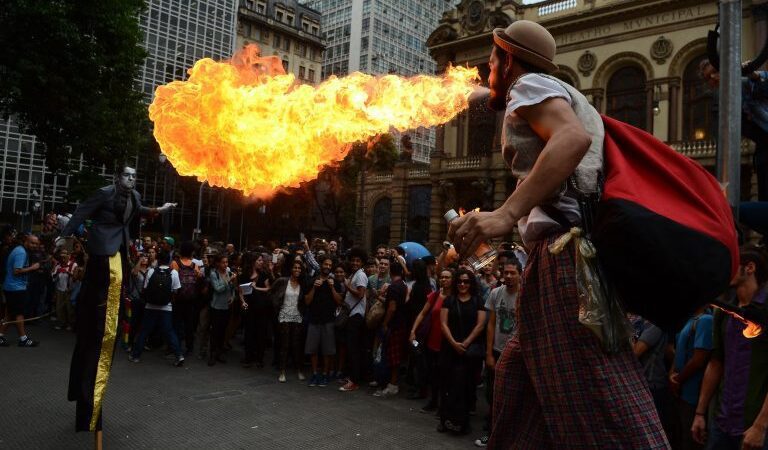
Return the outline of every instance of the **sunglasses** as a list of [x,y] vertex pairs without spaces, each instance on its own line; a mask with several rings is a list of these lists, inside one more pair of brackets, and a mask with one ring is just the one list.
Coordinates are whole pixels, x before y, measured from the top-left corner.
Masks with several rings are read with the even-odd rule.
[[471,284],[470,280],[468,279],[459,279],[457,284],[462,285],[467,285]]

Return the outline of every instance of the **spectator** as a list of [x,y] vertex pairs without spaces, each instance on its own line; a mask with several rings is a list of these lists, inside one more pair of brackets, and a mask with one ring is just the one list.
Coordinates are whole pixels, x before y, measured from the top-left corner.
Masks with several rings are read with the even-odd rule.
[[338,244],[337,242],[332,240],[328,242],[328,254],[334,261],[338,261],[339,257],[338,250]]
[[[312,375],[309,382],[310,387],[318,386],[323,387],[327,386],[332,357],[336,354],[336,346],[334,332],[334,315],[336,307],[342,303],[343,297],[333,287],[334,281],[331,275],[332,259],[328,256],[320,257],[320,273],[313,281],[304,299],[308,310],[308,323],[305,351],[311,358]],[[321,351],[323,356],[323,371],[321,375],[318,371],[318,355]]]
[[[230,306],[233,302],[235,289],[236,277],[230,270],[228,266],[229,261],[226,255],[218,255],[214,260],[215,264],[210,276],[210,281],[212,293],[209,312],[211,329],[210,334],[210,353],[208,363],[209,366],[213,366],[217,362],[225,363],[224,352],[224,342]],[[241,306],[247,310],[248,306],[243,300]]]
[[[704,372],[711,355],[713,347],[712,337],[713,331],[713,317],[702,306],[686,324],[677,337],[674,365],[670,375],[670,388],[676,399],[678,422],[682,427],[682,432],[677,436],[670,436],[673,447],[685,450],[698,450],[704,447],[693,440],[691,434],[688,430],[693,422],[697,405]],[[674,438],[678,438],[680,442],[674,442]]]
[[403,280],[403,270],[399,264],[395,264],[390,269],[391,282],[386,291],[385,300],[386,313],[381,326],[381,332],[390,376],[388,386],[375,392],[374,396],[383,397],[394,396],[399,393],[399,385],[398,381],[400,368],[406,349],[408,330],[406,300],[408,288]]
[[449,430],[465,434],[469,432],[469,414],[474,402],[476,385],[473,375],[485,352],[482,346],[484,342],[481,335],[486,316],[481,300],[477,293],[477,279],[470,271],[460,270],[456,277],[451,296],[445,299],[441,311],[441,326],[444,338],[441,350],[441,372],[443,376],[444,389],[440,407],[440,424],[437,431],[442,432]]
[[176,263],[176,253],[174,249],[175,243],[175,238],[168,236],[162,238],[160,245],[160,250],[168,253],[170,257],[170,262],[169,266],[171,269],[178,270],[178,267]]
[[254,258],[250,268],[245,266],[248,281],[251,285],[252,293],[246,297],[247,307],[245,311],[245,356],[241,362],[243,366],[248,367],[255,362],[258,368],[263,368],[263,361],[267,343],[268,331],[272,313],[272,306],[269,300],[268,292],[273,281],[272,275],[265,264],[266,254],[257,254]]
[[134,266],[131,272],[131,276],[129,284],[129,294],[131,298],[131,321],[128,346],[132,348],[135,343],[136,332],[140,329],[144,315],[145,303],[143,295],[144,287],[147,281],[147,276],[149,269],[149,258],[145,254],[141,254],[137,262]]
[[225,254],[229,259],[230,257],[230,262],[232,262],[231,259],[235,253],[235,248],[233,244],[231,243],[227,243],[225,249]]
[[378,258],[377,273],[368,277],[367,297],[372,303],[374,299],[381,297],[382,299],[387,286],[391,283],[390,272],[390,260],[386,257]]
[[[409,288],[405,305],[405,309],[406,331],[411,331],[416,318],[422,310],[427,300],[428,295],[433,291],[428,275],[427,264],[424,260],[419,259],[412,262],[412,268],[413,282]],[[426,354],[417,347],[410,354],[408,369],[408,379],[413,388],[408,395],[408,399],[422,399],[426,398],[426,391],[427,379],[425,375],[427,371],[426,366]]]
[[203,273],[193,259],[194,245],[191,241],[186,241],[181,244],[177,263],[180,286],[173,308],[173,320],[174,328],[180,343],[183,339],[185,345],[184,355],[190,355],[193,349],[198,298]]
[[365,295],[368,282],[368,278],[362,268],[363,263],[367,258],[365,252],[358,248],[352,248],[349,253],[349,260],[352,276],[345,280],[346,293],[345,303],[349,310],[349,318],[346,324],[346,331],[349,365],[349,377],[347,382],[339,389],[344,392],[357,390],[361,381],[363,350],[363,329],[365,325],[366,299]]
[[665,363],[665,353],[668,343],[667,335],[658,327],[641,317],[630,315],[630,320],[635,331],[633,342],[633,350],[640,362],[654,402],[655,406],[663,427],[670,435],[670,409],[671,411],[668,380],[668,374]]
[[54,282],[54,288],[57,322],[54,328],[60,331],[63,327],[67,331],[72,331],[75,321],[75,311],[71,301],[71,293],[74,271],[77,266],[77,264],[70,260],[67,250],[61,249],[56,257],[57,262],[53,268],[51,275]]
[[[489,317],[486,332],[486,351],[485,360],[486,378],[485,382],[486,396],[489,405],[493,405],[494,370],[496,362],[507,343],[516,330],[516,310],[522,270],[521,264],[514,257],[506,259],[502,267],[503,271],[503,285],[492,290],[485,303],[485,308],[488,312]],[[476,445],[482,447],[487,446],[489,435],[485,435],[476,441]],[[492,415],[489,411],[488,430],[492,428]]]
[[3,336],[9,325],[8,321],[15,321],[15,325],[19,337],[17,346],[24,347],[35,347],[40,343],[28,337],[25,330],[24,321],[24,309],[28,299],[28,275],[40,269],[40,262],[29,264],[29,252],[34,251],[39,245],[38,237],[30,234],[22,237],[20,243],[10,252],[6,264],[6,274],[3,284],[3,288],[6,306],[6,310],[3,322],[0,326],[0,346],[9,346],[8,340]]
[[148,270],[144,287],[145,291],[146,301],[142,328],[129,356],[129,361],[136,363],[140,362],[140,357],[144,348],[144,343],[147,337],[157,328],[165,337],[170,350],[175,354],[174,366],[179,367],[183,365],[185,359],[179,345],[177,337],[172,325],[172,305],[173,297],[181,286],[178,272],[170,268],[171,259],[168,252],[163,251],[158,256],[158,268]]
[[369,276],[369,278],[377,273],[378,263],[376,259],[374,258],[369,258],[366,262],[364,268],[365,273],[368,278]]
[[442,377],[439,368],[439,355],[441,350],[443,335],[440,320],[441,311],[444,300],[451,295],[453,279],[453,272],[447,268],[440,272],[440,290],[430,293],[422,310],[415,320],[411,330],[410,341],[418,341],[420,346],[426,344],[427,367],[428,371],[426,375],[429,381],[431,394],[429,402],[420,411],[426,413],[435,411],[438,407],[441,382]]
[[306,290],[302,282],[304,267],[300,261],[294,261],[291,267],[290,277],[282,277],[276,280],[271,291],[275,299],[274,306],[278,319],[280,339],[279,382],[286,383],[286,373],[288,357],[291,351],[297,370],[298,381],[304,381],[305,377],[302,372],[303,361],[302,344],[302,316],[304,311]]
[[[337,348],[336,355],[336,371],[328,378],[335,379],[343,384],[347,384],[347,378],[344,374],[347,351],[347,343],[346,328],[340,327],[334,327],[335,333],[335,339]],[[346,288],[346,272],[343,264],[339,263],[333,267],[333,288],[336,293],[346,299],[347,286]],[[336,309],[335,316],[341,308],[344,308],[344,302]]]
[[[766,428],[768,424],[768,404],[766,394],[768,386],[768,342],[764,335],[750,340],[743,335],[745,324],[720,311],[716,311],[713,320],[713,351],[705,371],[698,403],[691,429],[694,440],[712,450],[745,449],[762,449],[766,447]],[[737,305],[742,308],[751,309],[766,315],[766,283],[768,276],[765,257],[754,249],[742,249],[740,253],[740,265],[738,274],[732,281],[735,291]],[[717,390],[718,396],[713,408],[708,433],[706,429],[710,401]]]
[[157,250],[155,246],[151,246],[148,250],[147,252],[148,262],[148,267],[151,268],[156,268],[157,266]]
[[379,260],[382,258],[386,258],[388,255],[388,248],[385,244],[380,244],[376,247],[376,251],[375,258]]

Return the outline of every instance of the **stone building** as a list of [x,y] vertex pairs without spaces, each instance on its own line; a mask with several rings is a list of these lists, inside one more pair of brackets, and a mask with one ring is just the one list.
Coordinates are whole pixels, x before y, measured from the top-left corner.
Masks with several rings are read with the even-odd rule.
[[260,47],[262,56],[276,55],[281,58],[286,72],[295,74],[297,80],[311,84],[320,82],[324,45],[321,37],[320,24],[321,16],[319,12],[295,0],[239,0],[238,23],[236,48],[241,48],[249,44],[256,44]]
[[[446,12],[426,43],[440,73],[450,64],[476,66],[486,83],[493,28],[506,26],[516,19],[535,20],[550,30],[557,42],[558,77],[582,91],[599,111],[647,130],[713,171],[715,154],[714,132],[717,125],[713,97],[698,75],[698,65],[706,55],[706,35],[716,25],[718,18],[717,2],[703,2],[696,0],[553,0],[529,5],[513,0],[464,0],[454,9]],[[357,208],[364,222],[363,244],[372,247],[379,243],[396,244],[405,241],[422,241],[434,251],[445,238],[446,228],[442,215],[451,208],[490,210],[501,205],[514,188],[515,182],[505,167],[501,154],[499,128],[502,116],[479,104],[474,105],[437,131],[436,146],[428,168],[399,164],[392,173],[366,174],[365,191]],[[743,0],[742,60],[757,55],[765,40],[768,4],[755,0]],[[754,178],[750,167],[752,144],[745,141],[742,147],[743,197],[750,198]]]

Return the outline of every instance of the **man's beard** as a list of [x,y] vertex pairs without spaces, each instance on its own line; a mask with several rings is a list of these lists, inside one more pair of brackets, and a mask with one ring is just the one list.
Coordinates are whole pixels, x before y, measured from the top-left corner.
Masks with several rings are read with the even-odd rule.
[[491,86],[490,94],[488,98],[487,104],[488,108],[494,111],[504,111],[506,108],[506,96],[499,93],[500,92]]

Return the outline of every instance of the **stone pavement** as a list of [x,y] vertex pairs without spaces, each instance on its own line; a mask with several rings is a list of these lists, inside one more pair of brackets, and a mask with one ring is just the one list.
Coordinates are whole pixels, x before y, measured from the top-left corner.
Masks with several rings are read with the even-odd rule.
[[[262,449],[292,449],[303,448],[326,449],[447,449],[472,448],[474,439],[480,435],[482,416],[487,409],[480,390],[478,404],[480,414],[473,418],[473,431],[468,437],[436,433],[437,419],[431,414],[423,414],[418,411],[425,401],[406,400],[403,392],[397,399],[379,399],[371,396],[368,388],[352,393],[337,392],[335,384],[322,388],[309,388],[291,372],[285,385],[277,382],[277,372],[270,368],[245,370],[239,364],[240,353],[230,352],[228,363],[209,367],[203,361],[190,357],[183,368],[174,368],[161,351],[145,352],[139,364],[129,363],[124,352],[117,350],[104,404],[104,449],[111,449]],[[28,328],[29,335],[43,343],[37,348],[0,347],[0,449],[87,449],[93,446],[91,433],[74,433],[74,403],[66,401],[69,361],[74,343],[74,334],[61,331],[54,331],[45,323]],[[7,336],[15,344],[15,329],[9,329]]]

